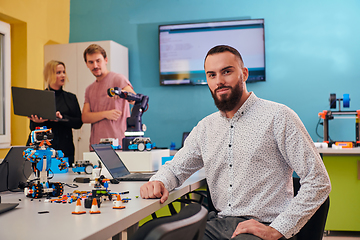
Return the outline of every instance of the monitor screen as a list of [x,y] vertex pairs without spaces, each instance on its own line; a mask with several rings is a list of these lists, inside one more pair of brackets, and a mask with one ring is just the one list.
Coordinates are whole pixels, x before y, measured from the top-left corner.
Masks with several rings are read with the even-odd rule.
[[246,82],[265,81],[265,50],[264,27],[264,19],[256,19],[252,20],[243,20],[185,24],[159,25],[159,39],[160,85],[203,85],[207,84],[204,69],[204,59],[208,51],[213,47],[217,45],[228,45],[237,49],[242,56],[245,65],[249,70],[249,78]]

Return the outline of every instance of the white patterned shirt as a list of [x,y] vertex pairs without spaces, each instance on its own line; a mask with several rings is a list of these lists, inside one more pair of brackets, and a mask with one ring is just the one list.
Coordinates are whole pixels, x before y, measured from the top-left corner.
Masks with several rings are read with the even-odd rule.
[[[172,161],[165,163],[149,181],[159,180],[163,182],[166,188],[170,191],[179,186],[196,171],[204,167],[209,188],[214,206],[219,212],[219,216],[239,216],[251,218],[263,222],[271,222],[271,226],[288,238],[296,234],[305,224],[326,199],[330,191],[330,180],[322,160],[302,122],[294,111],[284,105],[261,99],[252,92],[246,101],[231,119],[219,111],[206,117],[197,124],[186,139],[184,147],[177,152]],[[296,197],[293,196],[293,184],[292,177],[293,169],[301,179],[301,187]]]

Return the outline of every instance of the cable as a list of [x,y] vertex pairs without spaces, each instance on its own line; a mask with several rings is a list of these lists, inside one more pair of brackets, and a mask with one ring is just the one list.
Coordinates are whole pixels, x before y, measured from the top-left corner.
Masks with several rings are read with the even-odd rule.
[[51,169],[52,168],[49,168],[49,172],[53,173],[51,174],[53,175],[49,177],[48,175],[47,179],[52,179],[54,176],[55,175]]
[[75,184],[61,183],[65,186],[67,186],[71,188],[77,188],[80,187],[76,184]]
[[[320,117],[319,120],[316,126],[316,134],[319,138],[324,139],[324,137],[319,135],[318,130],[319,125],[323,125],[323,123],[320,123],[321,119]],[[330,136],[330,134],[328,134],[329,143],[330,142],[332,142],[332,140]]]
[[319,138],[323,139],[324,137],[319,135],[318,130],[319,125],[324,123],[320,123],[321,119],[320,117],[319,120],[316,126],[316,133]]
[[145,113],[149,108],[149,104],[147,104],[145,110],[144,108],[143,113]]

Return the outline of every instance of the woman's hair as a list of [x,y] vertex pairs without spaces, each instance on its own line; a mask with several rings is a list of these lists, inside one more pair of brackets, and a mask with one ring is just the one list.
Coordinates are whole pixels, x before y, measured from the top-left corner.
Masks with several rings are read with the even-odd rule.
[[44,76],[44,80],[46,84],[47,88],[49,88],[51,83],[55,83],[56,81],[56,67],[59,65],[63,65],[65,70],[65,80],[69,82],[68,77],[66,73],[66,68],[64,63],[60,61],[52,60],[46,64],[43,74]]

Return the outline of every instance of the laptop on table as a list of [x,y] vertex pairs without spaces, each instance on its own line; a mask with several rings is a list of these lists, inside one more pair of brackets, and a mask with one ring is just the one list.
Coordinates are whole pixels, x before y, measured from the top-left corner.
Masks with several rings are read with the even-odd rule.
[[29,147],[23,146],[13,146],[9,151],[0,165],[0,192],[8,190],[13,191],[18,190],[19,182],[26,182],[30,176],[32,172],[31,163],[25,160],[23,156],[23,151]]
[[[9,151],[3,161],[0,165],[0,192],[9,190],[14,191],[22,190],[18,188],[20,182],[26,182],[30,176],[32,172],[31,163],[23,158],[23,151],[29,147],[23,146],[13,146]],[[20,203],[1,203],[1,196],[0,199],[0,214],[11,210],[17,207]]]
[[11,210],[15,208],[15,207],[19,205],[19,203],[0,203],[0,214]]
[[112,177],[113,178],[120,181],[147,181],[156,173],[130,173],[130,172],[125,165],[119,156],[111,146],[110,144],[93,144],[92,147],[101,161],[105,166],[109,172]]

